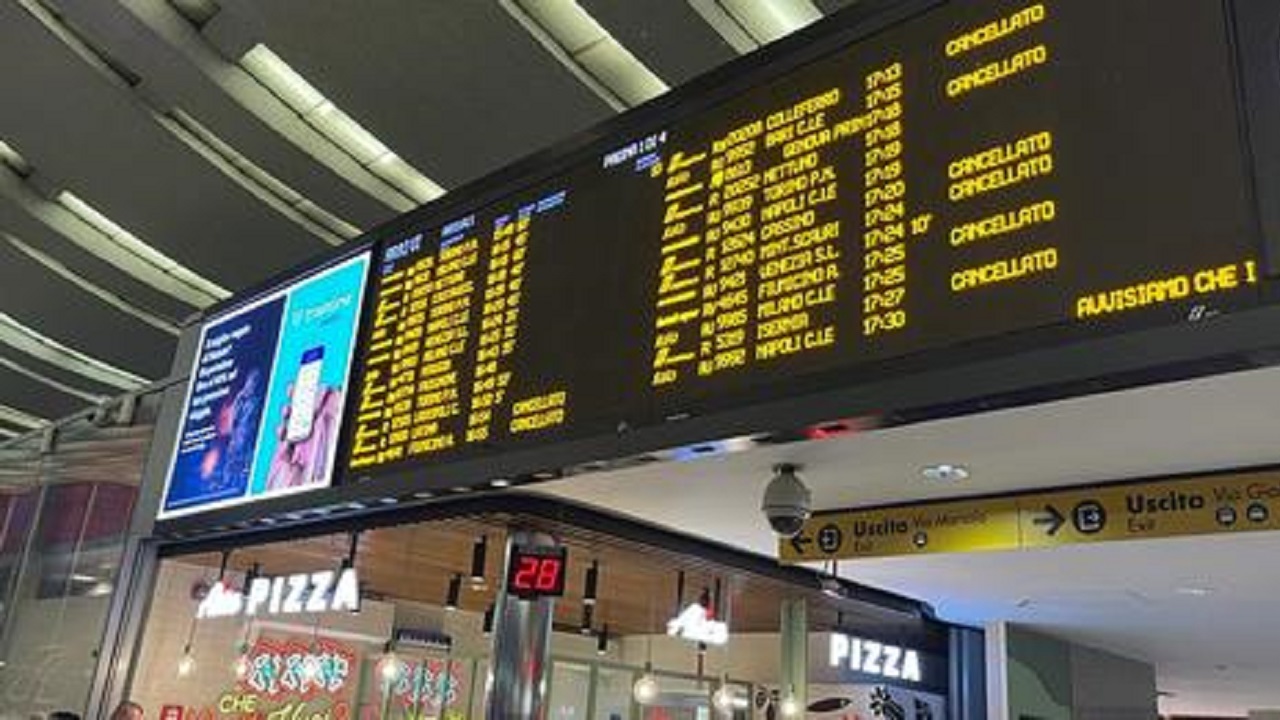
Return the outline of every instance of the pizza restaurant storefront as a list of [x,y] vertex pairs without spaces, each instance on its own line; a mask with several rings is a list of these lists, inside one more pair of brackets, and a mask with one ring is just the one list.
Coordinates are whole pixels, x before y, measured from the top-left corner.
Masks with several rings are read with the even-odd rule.
[[653,720],[811,717],[940,720],[954,714],[956,639],[977,634],[936,622],[914,601],[849,584],[824,584],[820,575],[555,500],[516,494],[422,512],[401,508],[385,521],[319,522],[312,531],[264,532],[224,541],[178,541],[162,549],[126,686],[128,698],[142,705],[147,717],[168,720],[447,720],[534,717],[562,720]]

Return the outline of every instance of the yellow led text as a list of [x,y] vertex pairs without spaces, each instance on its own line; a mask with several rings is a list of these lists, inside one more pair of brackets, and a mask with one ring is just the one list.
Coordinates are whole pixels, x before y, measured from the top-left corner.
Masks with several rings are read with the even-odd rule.
[[946,87],[947,96],[954,99],[969,93],[1000,82],[1046,64],[1049,59],[1049,51],[1046,45],[1041,44],[988,64],[970,72],[958,76],[948,81]]
[[1116,314],[1145,307],[1184,300],[1196,295],[1206,295],[1234,290],[1258,282],[1258,273],[1255,261],[1246,261],[1242,263],[1203,269],[1184,274],[1148,281],[1079,298],[1076,303],[1075,312],[1077,319],[1087,319]]
[[1014,210],[993,215],[952,228],[950,235],[951,246],[958,247],[973,242],[998,237],[1030,227],[1055,221],[1057,214],[1057,205],[1052,199],[1029,204]]
[[962,292],[996,284],[1009,282],[1056,269],[1059,264],[1059,254],[1057,249],[1052,247],[983,265],[954,272],[951,277],[951,288],[953,292]]
[[954,58],[963,54],[1013,35],[1044,21],[1048,15],[1044,3],[1037,3],[963,34],[947,42],[945,48],[946,56]]

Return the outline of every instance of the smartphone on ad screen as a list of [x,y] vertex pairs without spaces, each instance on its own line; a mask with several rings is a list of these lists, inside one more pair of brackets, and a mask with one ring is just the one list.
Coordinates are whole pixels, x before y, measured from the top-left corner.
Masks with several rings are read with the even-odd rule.
[[302,354],[299,371],[293,387],[288,421],[286,429],[286,440],[290,442],[299,442],[308,438],[312,434],[316,405],[319,400],[320,381],[324,352],[324,346],[317,346],[307,350]]

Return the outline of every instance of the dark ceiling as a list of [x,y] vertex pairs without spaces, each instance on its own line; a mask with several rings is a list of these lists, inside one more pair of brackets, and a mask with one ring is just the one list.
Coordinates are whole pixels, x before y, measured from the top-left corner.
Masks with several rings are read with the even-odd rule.
[[[676,86],[760,44],[731,41],[725,18],[742,28],[773,21],[779,35],[795,29],[797,16],[812,19],[850,3],[846,0],[364,0],[357,2],[293,0],[14,0],[0,4],[0,64],[9,69],[0,81],[0,389],[0,440],[166,376],[180,322],[203,306],[332,247],[424,200],[387,181],[313,124],[244,64],[244,53],[262,43],[395,154],[446,191],[590,126],[625,107],[600,79],[547,17],[586,15],[667,86]],[[103,229],[71,211],[66,191],[119,227]],[[120,228],[135,250],[121,262]],[[193,134],[188,118],[209,135]]]

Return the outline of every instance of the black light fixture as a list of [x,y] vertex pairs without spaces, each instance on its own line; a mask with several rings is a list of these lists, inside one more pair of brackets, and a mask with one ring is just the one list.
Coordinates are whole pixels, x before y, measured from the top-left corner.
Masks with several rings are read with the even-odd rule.
[[225,579],[232,551],[228,550],[222,552],[221,557],[217,581],[222,584]]
[[583,635],[590,635],[593,633],[594,617],[594,605],[584,604],[582,611],[582,619],[579,632]]
[[608,651],[608,645],[610,633],[609,625],[606,623],[598,634],[597,637],[597,645],[596,649],[599,656],[605,656]]
[[475,540],[473,548],[470,577],[470,583],[475,587],[481,587],[485,585],[486,581],[487,536],[482,535]]
[[260,563],[254,562],[246,572],[244,577],[243,592],[248,593],[253,583],[261,574],[261,568]]
[[462,575],[456,574],[451,577],[449,582],[445,608],[448,611],[456,611],[458,608],[461,586]]
[[353,531],[350,535],[348,556],[342,562],[341,568],[344,569],[354,568],[356,564],[360,535],[360,531]]
[[488,636],[492,634],[495,620],[495,615],[496,609],[495,605],[491,603],[485,611],[483,619],[482,632],[484,636]]
[[598,560],[594,560],[586,571],[583,603],[587,606],[591,606],[595,605],[597,598],[599,568],[599,564]]

